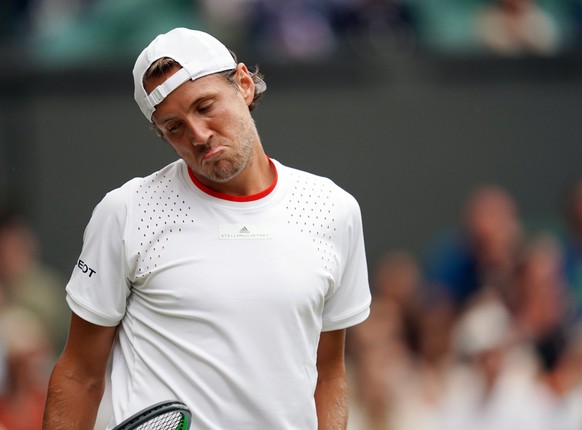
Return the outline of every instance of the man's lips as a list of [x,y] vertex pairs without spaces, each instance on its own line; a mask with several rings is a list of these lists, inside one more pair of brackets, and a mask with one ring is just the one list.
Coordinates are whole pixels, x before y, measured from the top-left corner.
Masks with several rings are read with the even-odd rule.
[[225,147],[221,145],[209,148],[203,152],[202,157],[204,161],[209,160],[213,158],[222,152],[225,148]]

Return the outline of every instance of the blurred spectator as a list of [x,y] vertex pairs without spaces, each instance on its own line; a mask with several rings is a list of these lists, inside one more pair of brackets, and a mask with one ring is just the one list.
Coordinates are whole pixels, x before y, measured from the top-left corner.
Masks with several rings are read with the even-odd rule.
[[569,296],[575,309],[575,319],[582,319],[582,179],[578,179],[568,192],[566,206],[566,227],[562,237],[562,246],[565,276],[569,286]]
[[547,234],[535,238],[525,250],[516,277],[514,302],[515,327],[524,340],[531,343],[542,366],[541,383],[540,387],[544,389],[545,394],[543,407],[547,410],[547,428],[554,430],[582,428],[582,344],[580,334],[572,329],[570,314],[570,302],[566,280],[563,270],[563,258],[562,249],[556,237]]
[[555,54],[560,47],[559,32],[558,27],[552,16],[537,4],[536,0],[493,0],[480,10],[477,17],[476,26],[477,37],[483,47],[496,54],[508,56],[517,56],[526,54],[543,55]]
[[54,352],[48,334],[42,321],[33,313],[26,309],[15,306],[9,306],[4,308],[0,314],[0,341],[4,345],[6,352],[7,377],[5,383],[0,389],[0,428],[8,430],[36,430],[41,428],[42,419],[49,373],[53,363]]
[[389,422],[393,398],[411,372],[412,358],[412,344],[415,337],[415,328],[422,282],[420,269],[414,258],[405,252],[393,252],[384,256],[378,264],[372,280],[373,300],[370,317],[361,325],[352,329],[349,339],[349,351],[354,391],[352,395],[352,411],[349,429],[385,429]]
[[540,380],[542,386],[547,390],[548,402],[552,408],[549,415],[552,430],[577,430],[582,428],[582,327],[578,327],[563,336],[556,336],[554,340],[556,347],[554,348],[555,354],[544,356],[542,362],[543,371]]
[[525,248],[516,272],[516,280],[513,289],[513,295],[510,302],[515,319],[516,327],[524,339],[536,346],[539,355],[553,354],[552,350],[555,346],[554,338],[561,336],[566,327],[567,316],[566,285],[562,270],[562,255],[557,238],[548,234],[534,238]]
[[249,42],[250,23],[255,19],[254,17],[257,0],[201,0],[199,3],[200,11],[205,22],[211,29],[210,33],[219,34],[227,46],[238,46]]
[[548,430],[542,393],[537,388],[537,368],[534,356],[526,346],[515,341],[512,319],[510,314],[501,300],[493,294],[486,293],[465,310],[456,324],[454,335],[454,343],[458,356],[464,359],[457,368],[456,372],[448,391],[443,394],[439,417],[441,424],[434,429],[447,430],[511,430],[515,429]]
[[36,235],[28,223],[19,215],[12,213],[2,213],[0,217],[0,284],[3,288],[4,306],[15,305],[23,306],[36,314],[47,329],[50,340],[56,351],[60,351],[64,345],[66,338],[70,315],[70,311],[65,301],[65,284],[58,273],[41,261],[39,246]]
[[412,255],[404,251],[394,251],[383,256],[378,262],[372,281],[374,297],[370,318],[360,326],[354,328],[349,337],[350,374],[353,378],[349,430],[407,429],[420,430],[430,423],[428,429],[432,429],[434,415],[447,382],[452,363],[450,334],[454,321],[454,307],[446,297],[427,295],[420,266]]
[[289,0],[204,0],[198,3],[205,24],[213,28],[239,50],[246,50],[250,49],[274,62],[324,62],[339,54],[357,54],[375,56],[382,56],[405,53],[409,55],[415,47],[415,38],[413,26],[414,14],[408,0]]
[[335,47],[335,38],[325,8],[325,3],[314,0],[257,0],[251,24],[251,31],[253,43],[258,50],[267,58],[277,61],[287,61],[318,62],[327,60],[333,54]]
[[340,46],[349,46],[353,52],[360,55],[378,58],[384,57],[391,58],[410,55],[415,52],[417,45],[415,10],[410,0],[328,0],[329,15],[331,23],[337,38],[343,44]]
[[370,316],[365,322],[366,326],[350,333],[350,357],[348,371],[350,378],[350,399],[349,430],[373,430],[385,428],[389,419],[390,405],[390,390],[393,379],[401,374],[407,373],[400,367],[407,363],[407,351],[401,341],[401,322],[393,306],[389,303],[373,301]]
[[409,346],[417,344],[416,326],[421,304],[423,289],[423,279],[419,264],[412,255],[404,251],[393,251],[381,257],[378,263],[374,276],[373,290],[375,301],[383,303],[390,303],[401,317],[403,328],[403,341]]
[[419,309],[417,326],[418,334],[416,353],[408,373],[402,377],[402,383],[394,389],[393,403],[389,429],[406,430],[429,430],[438,429],[440,409],[444,394],[447,392],[453,375],[455,360],[451,346],[451,335],[455,320],[455,312],[451,302],[444,297],[425,297],[422,307]]
[[488,185],[473,190],[467,200],[463,209],[461,225],[452,235],[448,235],[428,251],[426,272],[429,283],[449,296],[460,307],[483,289],[494,289],[505,295],[515,269],[523,235],[521,222],[515,201],[507,191],[497,186]]

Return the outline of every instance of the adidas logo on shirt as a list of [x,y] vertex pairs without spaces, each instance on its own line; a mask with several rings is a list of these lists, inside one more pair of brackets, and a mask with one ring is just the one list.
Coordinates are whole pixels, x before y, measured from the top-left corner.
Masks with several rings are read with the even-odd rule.
[[270,226],[266,225],[230,224],[219,225],[219,239],[224,240],[259,240],[272,239],[271,230]]

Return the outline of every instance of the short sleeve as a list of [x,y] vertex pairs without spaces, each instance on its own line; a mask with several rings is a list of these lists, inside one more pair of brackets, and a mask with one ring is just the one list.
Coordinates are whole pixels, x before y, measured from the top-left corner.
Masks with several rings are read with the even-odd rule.
[[347,216],[345,235],[345,239],[341,245],[343,258],[343,269],[339,280],[331,295],[327,298],[324,310],[322,331],[328,331],[346,328],[363,322],[368,316],[370,312],[371,296],[368,279],[368,273],[365,250],[361,214],[359,205],[351,195],[347,194],[348,198],[346,206]]
[[68,304],[73,312],[82,318],[94,324],[105,326],[116,326],[125,314],[126,303],[130,290],[127,279],[128,270],[125,255],[125,228],[127,216],[127,185],[107,194],[95,208],[83,235],[83,247],[66,288]]

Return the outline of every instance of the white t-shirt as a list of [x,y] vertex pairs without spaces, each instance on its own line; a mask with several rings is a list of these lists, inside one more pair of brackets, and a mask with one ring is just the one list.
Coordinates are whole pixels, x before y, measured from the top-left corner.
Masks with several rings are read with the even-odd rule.
[[360,209],[355,199],[328,179],[289,168],[273,161],[279,176],[272,191],[247,198],[230,199],[195,185],[184,162],[180,160],[147,177],[134,179],[107,195],[96,207],[85,232],[82,252],[67,287],[67,300],[74,313],[97,325],[120,326],[112,360],[113,425],[145,407],[164,400],[182,400],[193,410],[192,429],[317,429],[314,393],[317,378],[316,355],[320,332],[346,328],[364,320],[369,314],[370,299]]

